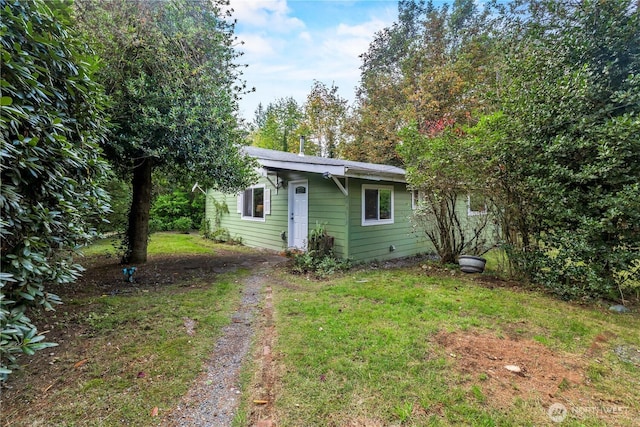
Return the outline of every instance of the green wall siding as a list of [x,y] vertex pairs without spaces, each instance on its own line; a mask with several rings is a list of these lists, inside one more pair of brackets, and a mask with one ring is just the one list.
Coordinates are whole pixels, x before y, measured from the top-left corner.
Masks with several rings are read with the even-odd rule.
[[[418,253],[429,253],[434,251],[432,245],[424,239],[422,234],[414,232],[410,222],[411,208],[411,193],[407,191],[406,184],[400,183],[379,182],[356,179],[350,179],[349,184],[349,212],[350,216],[349,223],[349,257],[357,262],[363,262],[377,260],[385,260],[394,258],[414,255]],[[362,226],[362,184],[370,185],[393,186],[394,204],[394,223]],[[396,250],[389,250],[393,244]]]
[[[303,180],[308,181],[308,226],[310,231],[318,224],[324,225],[329,235],[334,237],[334,251],[337,256],[359,262],[382,260],[414,255],[420,253],[434,253],[434,248],[421,231],[413,231],[410,219],[412,213],[411,202],[411,194],[402,183],[379,182],[352,178],[346,181],[349,195],[345,196],[331,179],[323,179],[322,175],[290,172],[279,172],[278,177],[287,182]],[[221,226],[229,231],[232,238],[241,238],[242,243],[248,246],[265,248],[279,251],[287,248],[287,240],[282,240],[280,235],[284,232],[288,234],[288,216],[289,186],[276,190],[268,180],[262,178],[258,181],[271,191],[271,215],[265,215],[265,221],[243,220],[237,211],[236,194],[225,194],[211,190],[207,191],[206,216],[213,228],[214,210],[213,198],[219,202],[225,201],[230,212],[221,216]],[[370,185],[393,186],[394,192],[394,223],[362,226],[362,188],[363,184]],[[460,197],[458,205],[461,218],[467,219],[467,208],[466,197]],[[269,176],[275,183],[275,176]],[[389,250],[393,244],[396,250]],[[345,185],[345,179],[340,180]]]
[[[265,221],[255,221],[242,219],[241,214],[237,212],[236,194],[225,194],[211,190],[207,192],[206,217],[213,229],[213,220],[215,216],[213,199],[219,202],[224,200],[228,206],[229,214],[223,214],[221,218],[221,227],[227,229],[233,238],[241,238],[244,245],[255,247],[261,247],[276,250],[283,250],[287,245],[287,241],[281,239],[282,232],[286,232],[288,237],[288,216],[289,182],[306,180],[308,184],[308,230],[310,231],[318,224],[324,225],[329,235],[334,237],[334,251],[337,256],[344,257],[347,252],[346,231],[347,221],[346,198],[339,190],[333,181],[324,179],[318,174],[288,173],[279,173],[277,176],[285,180],[288,186],[276,190],[265,178],[261,178],[258,183],[271,190],[271,215],[265,215]],[[274,178],[270,177],[275,183]]]
[[320,174],[308,174],[309,190],[309,229],[310,231],[318,224],[324,225],[329,235],[334,237],[334,252],[336,256],[344,258],[348,252],[347,235],[347,204],[348,200],[331,179],[324,179]]
[[221,227],[229,231],[230,236],[235,239],[240,239],[243,244],[253,247],[260,247],[275,250],[283,250],[286,246],[286,241],[281,240],[281,233],[287,230],[287,213],[288,195],[287,190],[281,188],[277,190],[265,179],[260,179],[259,184],[265,184],[265,188],[271,191],[271,214],[265,215],[265,221],[258,221],[242,219],[241,214],[237,212],[237,199],[235,194],[226,194],[211,190],[207,191],[206,210],[206,218],[210,223],[211,228],[214,228],[213,220],[215,216],[213,198],[218,202],[224,201],[227,205],[230,213],[221,215]]

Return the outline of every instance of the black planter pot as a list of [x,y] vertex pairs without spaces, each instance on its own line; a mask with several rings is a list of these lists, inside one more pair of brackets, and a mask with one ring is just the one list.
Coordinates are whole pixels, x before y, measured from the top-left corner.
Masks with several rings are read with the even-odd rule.
[[458,262],[462,271],[466,273],[483,273],[486,263],[486,259],[481,257],[469,255],[462,255],[458,258]]

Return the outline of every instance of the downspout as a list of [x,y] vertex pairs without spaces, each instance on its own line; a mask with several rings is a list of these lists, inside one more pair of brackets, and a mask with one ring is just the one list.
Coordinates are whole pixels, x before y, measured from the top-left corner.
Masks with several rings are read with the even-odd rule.
[[350,216],[351,206],[350,199],[351,199],[348,195],[349,182],[349,178],[345,176],[345,186],[347,190],[347,194],[345,196],[346,219],[345,224],[346,229],[344,234],[345,236],[345,249],[344,258],[349,260],[350,256],[350,233],[351,225]]

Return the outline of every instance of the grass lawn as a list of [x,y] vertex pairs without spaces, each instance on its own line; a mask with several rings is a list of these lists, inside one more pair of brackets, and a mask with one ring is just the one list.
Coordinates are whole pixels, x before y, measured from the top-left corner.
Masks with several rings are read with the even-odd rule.
[[[172,233],[155,233],[149,238],[148,255],[151,256],[177,254],[211,254],[215,248],[219,248],[222,246],[212,241],[201,238],[194,234]],[[116,247],[119,243],[118,237],[101,239],[90,246],[83,249],[83,253],[86,257],[90,257],[98,255],[110,255],[115,256],[117,251]],[[236,250],[242,250],[242,247],[236,245]]]
[[[267,405],[276,426],[372,426],[477,425],[490,426],[553,425],[548,410],[561,403],[567,411],[563,425],[636,425],[640,415],[640,318],[637,312],[619,316],[602,307],[569,304],[539,293],[448,270],[418,266],[386,270],[371,268],[354,270],[340,277],[321,282],[279,271],[272,271],[273,313],[275,324],[272,371],[275,400]],[[244,247],[217,245],[193,235],[162,233],[151,236],[148,264],[139,267],[139,282],[133,285],[124,284],[109,242],[87,249],[89,269],[73,291],[60,292],[65,302],[56,312],[33,318],[61,345],[38,353],[10,381],[9,388],[1,391],[0,425],[114,426],[127,425],[143,426],[160,425],[163,416],[181,399],[208,359],[217,336],[229,319],[240,298],[240,282],[247,273],[243,268],[220,272],[222,266],[251,257],[252,251]],[[244,402],[233,426],[247,425],[256,408],[252,402],[258,364],[251,360],[244,370]],[[519,366],[521,373],[508,372],[506,365]],[[261,355],[257,337],[254,354]],[[203,270],[209,259],[218,262]]]
[[[212,269],[223,269],[222,263],[247,254],[247,248],[218,245],[192,234],[159,233],[151,236],[149,248],[149,263],[139,267],[140,280],[133,284],[123,283],[121,269],[110,240],[99,242],[86,251],[89,268],[74,287],[56,290],[65,302],[53,313],[39,313],[32,317],[47,334],[47,339],[61,344],[38,353],[32,358],[23,360],[25,369],[16,373],[2,392],[0,407],[0,426],[115,426],[128,425],[139,426],[158,425],[163,415],[180,400],[211,355],[213,345],[223,326],[227,324],[240,299],[241,280],[247,273],[243,269],[217,274]],[[209,269],[203,268],[207,262],[219,262]],[[161,277],[156,279],[155,272],[161,272]]]
[[[618,315],[601,308],[573,305],[538,293],[500,286],[481,286],[469,276],[441,271],[426,274],[421,268],[361,271],[327,282],[316,282],[286,275],[283,280],[288,286],[274,290],[277,332],[278,385],[274,417],[278,426],[503,425],[552,425],[548,410],[553,403],[565,405],[567,416],[562,425],[636,425],[640,416],[640,318],[636,315]],[[515,374],[504,368],[509,364],[519,365],[523,372]],[[633,354],[634,359],[620,358],[615,352]]]

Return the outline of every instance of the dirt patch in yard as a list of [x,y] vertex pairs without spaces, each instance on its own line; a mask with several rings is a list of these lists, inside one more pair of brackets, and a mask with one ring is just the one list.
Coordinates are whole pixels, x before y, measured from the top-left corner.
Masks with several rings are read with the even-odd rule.
[[127,282],[123,273],[123,268],[135,266],[119,264],[119,258],[112,256],[98,256],[79,261],[87,269],[79,280],[72,284],[67,284],[57,289],[51,287],[51,292],[61,295],[64,301],[74,297],[85,297],[134,293],[143,290],[152,290],[172,285],[186,284],[190,286],[199,281],[205,281],[210,282],[216,275],[234,272],[240,269],[250,269],[276,255],[268,252],[241,252],[216,250],[210,254],[192,255],[164,255],[150,257],[146,264],[136,265],[136,270],[133,275],[133,282]]
[[[587,368],[589,359],[601,356],[601,346],[612,338],[602,334],[597,336],[589,350],[584,356],[556,352],[535,341],[528,339],[500,338],[490,334],[467,332],[457,332],[453,333],[439,332],[433,341],[444,348],[446,356],[453,365],[463,386],[477,385],[485,398],[486,405],[506,411],[513,408],[517,401],[534,402],[548,412],[541,414],[541,420],[549,421],[548,415],[564,407],[567,415],[582,419],[582,415],[593,415],[610,425],[631,422],[633,414],[619,402],[613,402],[598,394],[595,390],[588,385],[589,381],[585,372]],[[619,410],[608,413],[606,408],[616,408]]]

